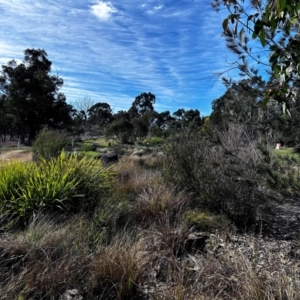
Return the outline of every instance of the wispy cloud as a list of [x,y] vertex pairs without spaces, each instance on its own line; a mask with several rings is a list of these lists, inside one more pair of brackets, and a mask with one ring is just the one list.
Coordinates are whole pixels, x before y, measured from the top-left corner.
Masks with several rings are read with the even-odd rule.
[[153,8],[156,10],[161,10],[163,7],[162,3],[161,5],[158,5]]
[[82,97],[88,96],[100,102],[106,102],[116,109],[128,109],[136,96],[143,92],[153,92],[157,97],[156,109],[174,111],[180,107],[189,108],[196,108],[204,112],[209,112],[211,101],[220,96],[224,89],[221,85],[213,85],[214,81],[213,74],[226,68],[225,58],[230,56],[226,50],[225,43],[221,36],[222,26],[222,18],[213,12],[208,3],[182,0],[175,1],[167,0],[160,1],[154,0],[90,1],[75,0],[59,2],[52,0],[36,0],[30,3],[23,0],[0,0],[1,17],[0,22],[0,65],[13,58],[22,59],[25,48],[42,48],[47,51],[49,59],[53,62],[52,71],[59,74],[64,80],[63,90],[69,102]]

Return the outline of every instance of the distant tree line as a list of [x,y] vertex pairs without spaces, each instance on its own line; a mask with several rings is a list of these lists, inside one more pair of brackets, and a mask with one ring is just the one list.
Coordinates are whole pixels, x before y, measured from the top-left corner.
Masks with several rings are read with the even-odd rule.
[[[184,131],[195,131],[204,132],[210,125],[223,130],[231,124],[242,124],[248,127],[256,138],[267,137],[269,141],[293,145],[300,143],[299,115],[300,111],[300,98],[296,96],[289,104],[291,114],[283,114],[279,103],[271,100],[263,107],[263,102],[268,84],[258,76],[234,82],[224,78],[224,83],[227,89],[224,95],[212,102],[212,114],[207,117],[200,116],[199,110],[195,109],[186,110],[181,108],[173,113],[169,111],[157,112],[154,108],[156,97],[151,93],[142,93],[136,97],[128,111],[119,111],[115,114],[108,103],[96,103],[83,99],[84,104],[76,109],[66,102],[66,96],[60,92],[64,80],[57,75],[51,75],[51,64],[44,49],[25,49],[24,54],[24,60],[19,64],[14,60],[9,61],[6,65],[2,65],[0,76],[0,132],[3,142],[7,136],[17,136],[23,143],[27,137],[27,142],[31,143],[43,128],[65,130],[76,136],[92,130],[123,143],[130,143],[136,140],[151,136],[166,137]],[[299,89],[298,85],[294,82],[294,89]]]
[[23,62],[19,64],[14,60],[9,61],[6,65],[2,65],[0,76],[0,132],[3,141],[8,136],[18,136],[23,143],[26,137],[30,144],[43,128],[66,130],[76,135],[81,134],[93,128],[97,128],[99,132],[104,133],[110,138],[114,138],[123,143],[129,143],[136,139],[154,135],[159,136],[166,136],[183,129],[190,129],[200,127],[203,121],[198,110],[188,110],[180,109],[171,115],[169,111],[159,113],[154,110],[154,106],[156,98],[152,93],[143,93],[136,97],[128,111],[120,111],[114,114],[109,104],[100,102],[92,105],[86,101],[84,109],[76,109],[66,102],[66,96],[60,92],[64,80],[57,75],[51,75],[51,62],[48,58],[45,50],[37,49],[25,49]]

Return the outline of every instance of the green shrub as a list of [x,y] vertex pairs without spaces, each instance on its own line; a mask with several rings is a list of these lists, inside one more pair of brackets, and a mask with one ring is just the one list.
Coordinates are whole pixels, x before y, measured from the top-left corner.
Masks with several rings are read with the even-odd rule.
[[67,156],[63,151],[59,157],[51,160],[41,159],[38,165],[34,162],[26,164],[19,162],[8,163],[0,167],[0,214],[6,215],[11,219],[18,220],[23,222],[28,220],[33,214],[39,211],[51,212],[56,211],[61,212],[74,213],[93,210],[96,206],[108,193],[112,185],[113,175],[109,168],[104,168],[99,160],[90,159],[85,156],[80,159],[73,156]]
[[33,160],[38,162],[40,158],[43,158],[47,160],[57,157],[60,155],[61,151],[71,145],[71,140],[69,136],[65,133],[61,133],[57,131],[44,130],[40,132],[40,133],[35,140],[32,147],[33,155]]

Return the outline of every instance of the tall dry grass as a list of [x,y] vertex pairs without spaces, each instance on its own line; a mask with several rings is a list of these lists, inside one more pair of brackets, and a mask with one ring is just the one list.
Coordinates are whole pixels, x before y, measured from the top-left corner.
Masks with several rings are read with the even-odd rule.
[[[154,161],[158,161],[152,155],[148,155],[143,157],[139,157],[131,155],[122,158],[119,163],[114,166],[112,170],[117,174],[118,182],[118,189],[117,189],[120,194],[126,195],[132,200],[142,191],[150,186],[155,185],[156,182],[161,180],[159,176],[159,172],[155,169],[152,169],[155,165]],[[153,166],[150,169],[149,166]]]

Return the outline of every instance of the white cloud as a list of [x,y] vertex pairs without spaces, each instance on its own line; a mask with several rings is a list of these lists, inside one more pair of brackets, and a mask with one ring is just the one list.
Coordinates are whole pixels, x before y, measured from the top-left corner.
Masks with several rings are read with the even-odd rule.
[[163,7],[163,5],[158,5],[153,8],[156,10],[161,10]]
[[107,2],[99,1],[98,4],[92,5],[91,8],[93,14],[101,20],[103,21],[107,21],[111,16],[112,14],[117,12],[118,10],[113,6],[111,2]]

